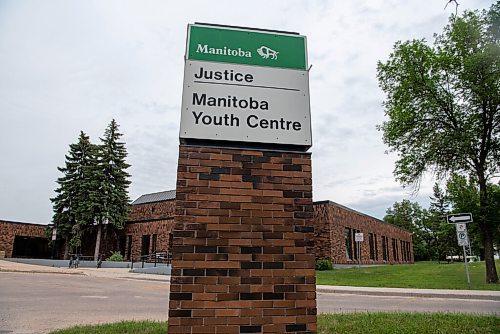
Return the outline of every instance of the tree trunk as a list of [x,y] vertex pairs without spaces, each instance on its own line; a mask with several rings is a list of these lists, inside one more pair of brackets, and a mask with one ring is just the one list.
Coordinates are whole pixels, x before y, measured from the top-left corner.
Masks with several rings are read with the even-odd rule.
[[489,218],[488,209],[488,202],[487,185],[486,180],[483,175],[479,175],[479,185],[480,207],[479,227],[482,235],[484,250],[485,254],[484,255],[486,271],[486,283],[498,283],[498,276],[497,272],[494,258],[493,239],[493,232],[490,224],[488,224],[488,216]]
[[98,225],[96,240],[94,256],[94,261],[98,261],[99,257],[100,246],[101,240],[102,229],[102,225],[100,222]]
[[[484,250],[485,254],[484,254],[486,269],[486,283],[498,283],[499,279],[498,278],[494,257],[493,240],[493,232],[489,226],[481,226],[481,230],[483,239]],[[484,227],[485,231],[482,231]]]
[[65,240],[64,249],[64,253],[63,258],[64,260],[68,260],[69,258],[69,253],[70,243],[69,236],[66,236],[64,240]]

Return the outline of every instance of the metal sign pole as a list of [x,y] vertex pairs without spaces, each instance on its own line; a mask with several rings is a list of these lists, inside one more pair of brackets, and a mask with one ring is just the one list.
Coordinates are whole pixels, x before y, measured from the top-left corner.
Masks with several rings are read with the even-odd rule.
[[361,258],[361,243],[359,240],[357,243],[358,248],[357,246],[358,250],[357,250],[358,252],[358,268],[360,268]]
[[465,261],[466,273],[467,278],[468,288],[471,289],[470,277],[469,272],[469,268],[467,259],[465,246],[461,246],[463,247],[464,261]]

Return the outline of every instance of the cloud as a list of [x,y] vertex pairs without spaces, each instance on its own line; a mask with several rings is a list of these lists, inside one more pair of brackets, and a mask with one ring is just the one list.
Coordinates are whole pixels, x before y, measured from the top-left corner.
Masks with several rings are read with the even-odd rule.
[[[52,216],[50,198],[54,196],[55,181],[60,175],[56,168],[63,165],[69,144],[75,142],[80,130],[86,131],[96,143],[112,117],[119,123],[128,149],[132,178],[130,197],[134,199],[144,193],[174,188],[178,148],[178,140],[186,32],[186,24],[196,22],[207,22],[299,32],[307,36],[309,63],[313,65],[310,74],[311,107],[313,131],[313,183],[315,199],[329,199],[347,205],[354,205],[370,214],[380,215],[381,209],[404,197],[405,193],[391,187],[399,187],[392,176],[395,158],[384,154],[386,149],[375,126],[384,120],[383,97],[376,80],[376,62],[387,58],[395,41],[416,38],[432,39],[432,33],[441,31],[450,13],[444,10],[441,2],[371,0],[357,1],[216,1],[184,1],[173,4],[163,1],[60,1],[40,2],[0,1],[0,152],[2,156],[0,160],[0,219],[48,223]],[[475,0],[458,7],[487,8],[491,2]]]

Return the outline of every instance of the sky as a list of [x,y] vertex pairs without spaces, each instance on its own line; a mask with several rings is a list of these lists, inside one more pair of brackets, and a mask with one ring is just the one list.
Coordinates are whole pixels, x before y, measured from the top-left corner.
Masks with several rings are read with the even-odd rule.
[[[0,0],[0,220],[7,220],[48,224],[53,216],[50,198],[55,196],[56,181],[61,174],[56,167],[63,166],[70,144],[77,142],[80,131],[85,131],[96,144],[112,118],[118,122],[127,150],[131,176],[130,197],[133,201],[142,194],[175,189],[185,47],[187,23],[201,22],[298,32],[307,37],[308,58],[310,66],[310,96],[312,123],[313,199],[333,201],[381,219],[394,202],[409,199],[428,206],[434,181],[431,176],[424,179],[417,194],[394,181],[393,170],[397,155],[389,153],[376,126],[384,121],[383,95],[376,78],[376,62],[387,60],[397,40],[424,39],[432,43],[434,33],[440,33],[455,9],[451,4],[445,10],[446,0],[355,0],[351,1],[327,0],[178,1],[107,1],[36,1]],[[457,10],[489,8],[492,1],[462,0]]]

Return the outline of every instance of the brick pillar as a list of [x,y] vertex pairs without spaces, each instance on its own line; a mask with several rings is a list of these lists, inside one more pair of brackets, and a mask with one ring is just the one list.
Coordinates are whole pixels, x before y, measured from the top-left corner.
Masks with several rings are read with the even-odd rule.
[[315,259],[313,249],[311,164],[310,153],[296,153],[269,152],[180,145],[177,179],[176,208],[170,300],[169,307],[169,333],[316,333]]

